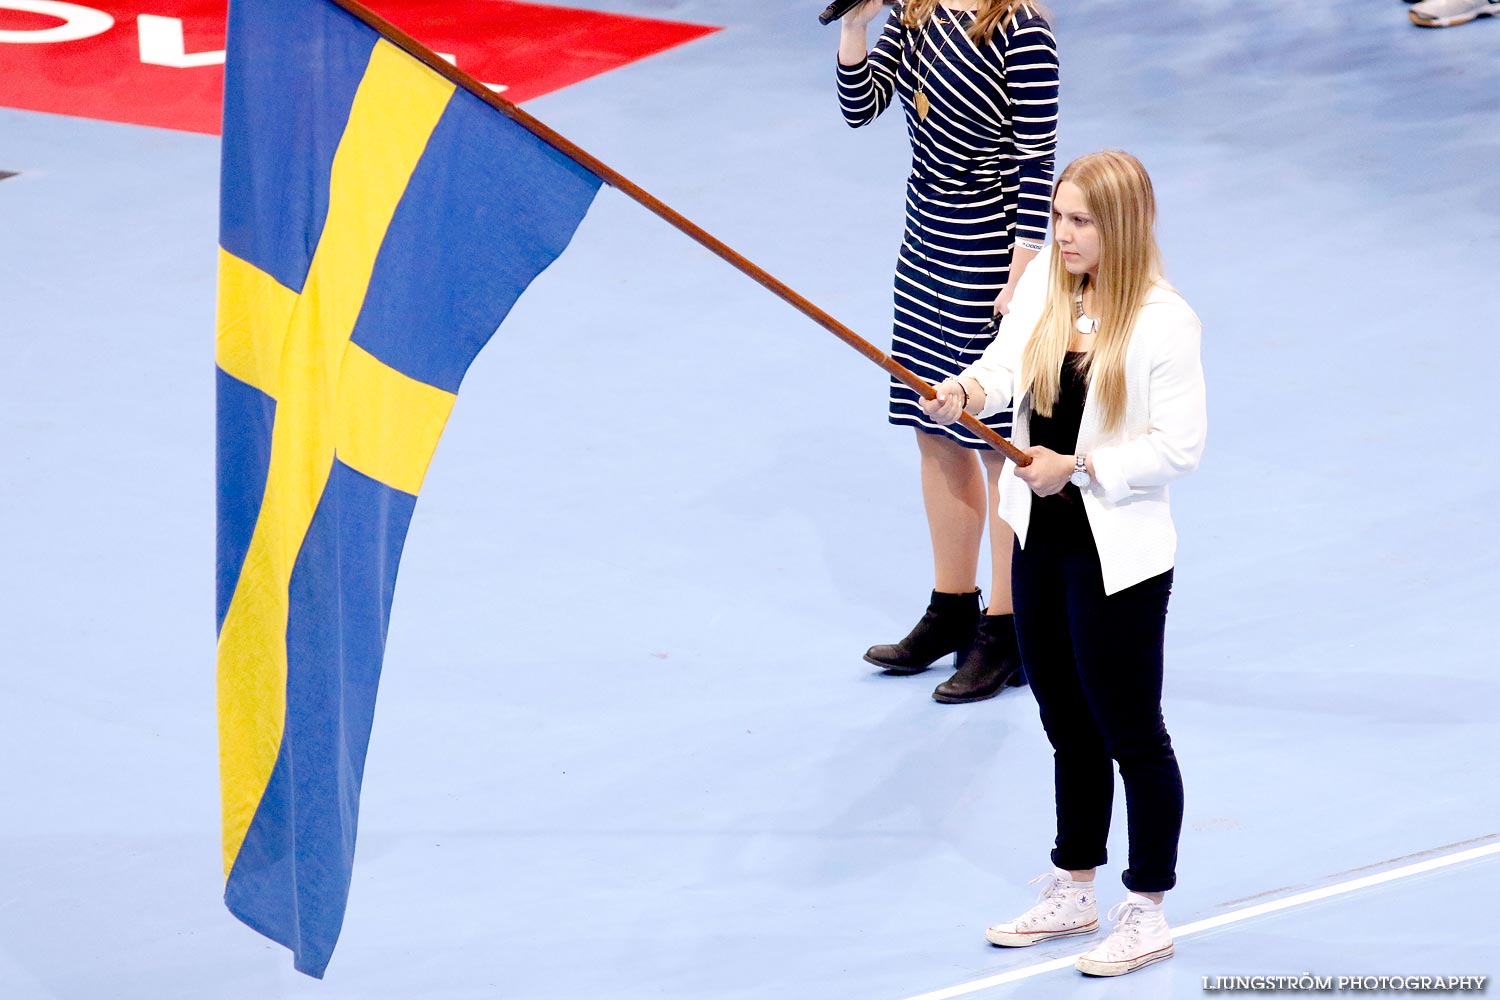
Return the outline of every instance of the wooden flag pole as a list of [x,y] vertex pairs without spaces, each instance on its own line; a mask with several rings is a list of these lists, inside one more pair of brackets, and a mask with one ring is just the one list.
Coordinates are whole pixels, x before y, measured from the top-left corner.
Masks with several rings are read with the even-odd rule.
[[[426,46],[356,0],[330,0],[437,73],[498,110],[719,257],[752,278],[924,398],[931,399],[935,394],[932,386],[795,291],[685,217],[514,104],[493,92],[475,77],[443,59]],[[962,425],[1021,467],[1029,465],[1031,458],[966,412],[961,419]]]

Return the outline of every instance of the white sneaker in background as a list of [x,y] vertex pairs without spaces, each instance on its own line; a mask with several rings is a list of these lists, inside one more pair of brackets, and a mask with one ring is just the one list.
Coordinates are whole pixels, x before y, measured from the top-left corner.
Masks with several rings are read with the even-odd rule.
[[1500,0],[1423,0],[1409,9],[1409,18],[1415,24],[1422,27],[1448,27],[1463,24],[1481,17],[1500,15]]
[[1129,892],[1125,901],[1112,908],[1107,915],[1115,924],[1114,930],[1103,942],[1077,959],[1075,965],[1079,972],[1092,976],[1117,976],[1132,972],[1145,966],[1172,957],[1174,947],[1162,906],[1137,893]]
[[1045,881],[1036,904],[1019,917],[987,928],[986,937],[991,944],[1006,947],[1025,947],[1054,939],[1094,933],[1099,930],[1093,882],[1074,881],[1068,877],[1069,873],[1059,868],[1050,875],[1043,875],[1031,880],[1031,884]]

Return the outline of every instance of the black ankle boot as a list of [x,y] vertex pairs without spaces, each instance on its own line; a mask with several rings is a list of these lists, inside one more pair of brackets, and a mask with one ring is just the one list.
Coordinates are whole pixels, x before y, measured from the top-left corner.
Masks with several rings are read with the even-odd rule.
[[933,694],[935,701],[948,704],[968,703],[992,698],[1007,686],[1020,686],[1026,683],[1015,635],[1013,615],[981,616],[974,643],[954,676],[937,687]]
[[964,594],[955,594],[933,591],[931,601],[923,616],[907,636],[897,643],[872,646],[864,655],[865,660],[895,674],[918,674],[947,653],[957,653],[960,662],[973,641],[980,614],[978,590]]

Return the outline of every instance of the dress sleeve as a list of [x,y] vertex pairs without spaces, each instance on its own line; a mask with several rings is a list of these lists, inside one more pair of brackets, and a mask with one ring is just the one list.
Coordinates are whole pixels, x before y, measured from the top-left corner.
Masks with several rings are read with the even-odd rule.
[[891,101],[900,64],[904,28],[900,21],[901,8],[897,7],[890,15],[871,53],[854,67],[837,63],[837,88],[840,107],[847,125],[855,128],[868,124],[881,114]]
[[1039,15],[1017,19],[1005,36],[1005,89],[1010,102],[1013,139],[1019,170],[1019,201],[1016,240],[1036,250],[1044,240],[1050,220],[1058,118],[1059,66],[1055,39],[1049,25]]

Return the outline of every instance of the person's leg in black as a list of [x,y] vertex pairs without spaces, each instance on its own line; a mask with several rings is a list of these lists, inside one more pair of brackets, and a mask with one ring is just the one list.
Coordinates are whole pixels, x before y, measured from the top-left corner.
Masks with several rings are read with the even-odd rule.
[[1115,977],[1172,957],[1174,945],[1162,903],[1162,894],[1175,885],[1175,867],[1183,804],[1181,776],[1161,714],[1162,656],[1165,617],[1172,579],[1171,571],[1106,597],[1096,552],[1072,556],[1068,571],[1070,624],[1083,690],[1111,757],[1118,762],[1126,793],[1129,834],[1129,867],[1122,876],[1129,893],[1112,915],[1117,921],[1110,935],[1075,961],[1075,968],[1088,975]]
[[1081,555],[1069,577],[1069,608],[1073,647],[1084,696],[1101,731],[1109,756],[1118,762],[1125,789],[1129,835],[1129,867],[1122,877],[1127,888],[1138,893],[1161,893],[1173,888],[1183,811],[1183,787],[1179,768],[1161,711],[1165,622],[1173,574],[1169,571],[1106,597],[1096,555],[1089,564]]
[[1043,727],[1054,750],[1057,826],[1057,841],[1051,859],[1058,868],[1082,873],[1105,863],[1114,784],[1113,767],[1104,738],[1087,703],[1075,660],[1067,603],[1068,587],[1062,565],[1063,556],[1047,538],[1032,536],[1025,551],[1017,544],[1012,561],[1012,589],[1017,637],[1024,669],[1037,702]]
[[1059,571],[1058,555],[1043,533],[1034,533],[1026,550],[1013,549],[1012,590],[1016,631],[1023,665],[1037,702],[1045,731],[1053,746],[1058,832],[1052,859],[1055,869],[1035,904],[1019,916],[987,928],[986,937],[993,945],[1022,948],[1055,939],[1096,933],[1098,925],[1093,869],[1105,862],[1113,783],[1113,768],[1100,733],[1085,702],[1072,652],[1066,604],[1066,581]]

